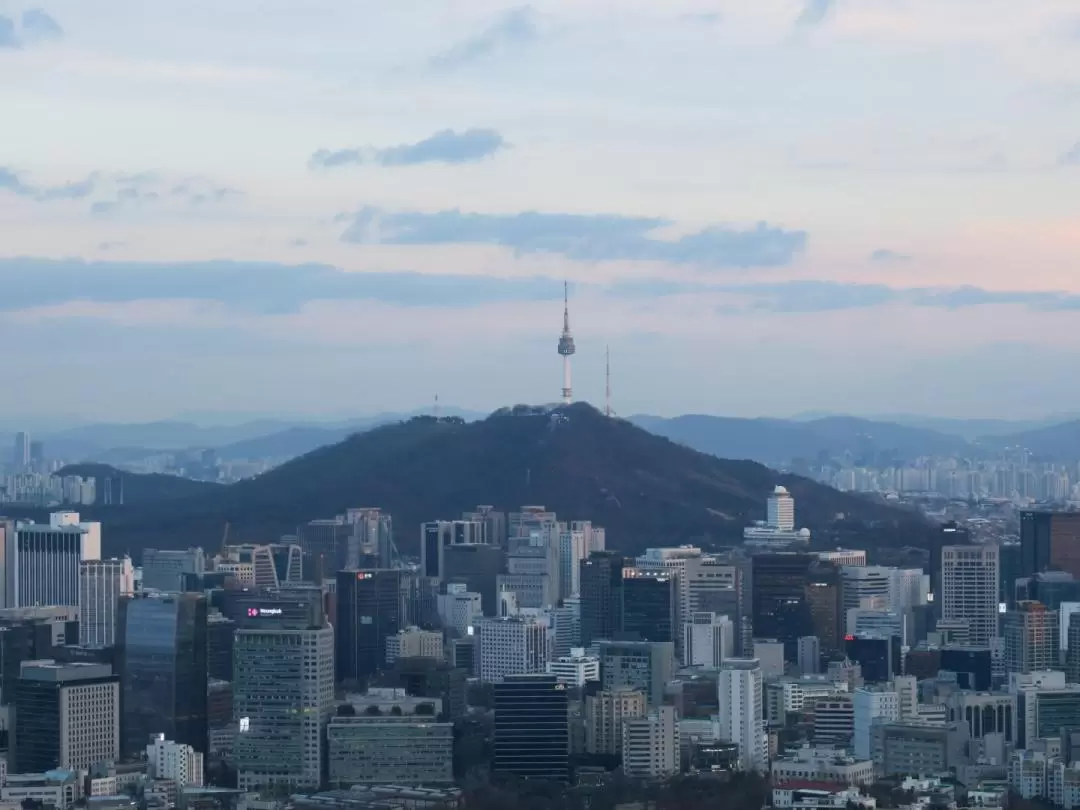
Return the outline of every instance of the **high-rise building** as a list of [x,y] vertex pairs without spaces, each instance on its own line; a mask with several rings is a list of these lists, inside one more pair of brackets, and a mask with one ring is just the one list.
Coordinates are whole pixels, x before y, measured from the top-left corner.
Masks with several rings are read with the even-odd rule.
[[39,661],[24,665],[15,690],[14,710],[15,728],[14,759],[11,770],[18,773],[39,773],[60,768],[86,770],[97,763],[118,761],[120,754],[120,698],[119,683],[110,666],[98,664],[60,664],[50,661]]
[[651,705],[660,705],[664,699],[665,689],[674,671],[674,645],[670,642],[624,641],[604,641],[596,642],[601,668],[602,687],[605,691],[614,692],[625,689],[640,690],[646,694]]
[[1080,621],[1073,621],[1068,625],[1067,636],[1066,661],[1065,670],[1067,683],[1080,684]]
[[900,696],[890,688],[859,687],[855,690],[853,699],[854,709],[854,746],[855,756],[859,759],[867,759],[871,757],[873,737],[873,727],[876,721],[895,721],[900,719]]
[[944,524],[930,535],[929,562],[930,592],[932,603],[935,607],[934,615],[940,619],[943,603],[942,560],[942,550],[944,546],[962,546],[971,544],[971,531],[953,521]]
[[439,661],[443,661],[444,653],[444,641],[442,632],[426,631],[414,626],[401,629],[397,634],[388,636],[386,640],[386,664],[393,664],[398,658],[428,658]]
[[465,584],[468,590],[480,594],[484,616],[495,616],[498,602],[498,576],[507,572],[507,553],[502,547],[486,544],[455,544],[444,549],[443,554],[444,567],[442,581],[448,584]]
[[738,744],[740,761],[743,770],[763,772],[767,766],[763,712],[763,686],[761,669],[756,659],[732,659],[723,662],[718,681],[719,712],[718,716],[720,741]]
[[146,745],[146,755],[149,773],[153,778],[171,780],[181,787],[201,787],[204,783],[204,756],[188,745],[176,743],[165,739],[164,735],[159,735]]
[[785,487],[777,485],[773,493],[767,500],[767,526],[784,531],[795,531],[795,507],[794,500]]
[[53,513],[48,525],[29,522],[17,522],[5,551],[4,582],[7,607],[24,607],[42,605],[79,606],[79,571],[81,561],[97,559],[100,555],[100,524],[92,524],[96,529],[96,538],[90,524],[79,524],[77,513]]
[[80,564],[80,644],[87,646],[111,646],[115,644],[120,599],[134,594],[134,571],[130,557],[85,561]]
[[547,663],[546,668],[547,674],[555,675],[559,681],[569,686],[584,688],[587,682],[594,681],[600,683],[600,665],[598,657],[587,655],[583,648],[578,647],[571,650],[571,654],[555,658]]
[[324,781],[326,727],[334,710],[334,629],[327,623],[320,598],[304,595],[291,598],[285,591],[276,599],[248,609],[239,621],[235,641],[234,709],[238,731],[233,752],[240,790],[248,791],[272,785],[286,785],[293,788],[317,789]]
[[454,545],[483,545],[488,543],[488,523],[483,520],[466,519],[453,521],[434,521],[422,524],[421,531],[420,558],[421,556],[420,570],[424,577],[443,579],[445,574],[445,549]]
[[560,569],[559,584],[559,598],[563,599],[578,595],[580,591],[580,572],[581,564],[589,555],[588,536],[585,531],[572,529],[560,523],[558,559]]
[[776,638],[785,644],[785,660],[796,661],[798,637],[808,635],[817,635],[824,651],[836,650],[839,646],[841,605],[839,573],[833,564],[820,562],[815,554],[796,552],[778,552],[755,555],[752,560],[753,630],[755,637]]
[[1015,603],[1015,581],[1023,576],[1023,548],[1021,542],[1008,541],[1002,543],[999,547],[1000,584],[999,593],[999,601],[1004,602],[1010,609]]
[[29,469],[31,457],[30,450],[31,439],[29,433],[25,432],[19,432],[15,434],[13,460],[13,465],[16,472],[24,472]]
[[688,667],[697,666],[719,668],[723,660],[734,656],[735,628],[730,618],[710,612],[698,612],[690,615],[687,622],[683,625],[683,665]]
[[797,644],[797,665],[801,674],[819,674],[821,670],[821,656],[819,640],[814,636],[799,637]]
[[161,550],[148,548],[143,551],[142,560],[142,588],[147,591],[152,590],[167,592],[178,592],[182,590],[182,577],[184,573],[201,574],[206,571],[206,559],[202,548],[190,548],[186,550]]
[[585,695],[585,749],[588,754],[617,755],[622,754],[622,724],[627,719],[641,717],[647,713],[648,701],[646,693],[639,690],[622,689],[615,691],[602,691]]
[[462,513],[462,519],[468,522],[480,522],[486,525],[485,534],[482,540],[477,541],[505,547],[508,535],[507,513],[496,510],[492,505],[479,505],[472,511]]
[[960,620],[968,622],[970,644],[987,645],[998,635],[998,619],[999,559],[997,546],[984,546],[942,546],[941,553],[942,601],[941,616],[945,621]]
[[676,575],[660,571],[652,571],[635,568],[623,568],[622,631],[628,634],[636,634],[643,640],[661,642],[676,642],[678,623],[678,580]]
[[371,567],[378,568],[397,568],[398,554],[393,535],[392,516],[384,513],[378,508],[365,507],[348,509],[346,513],[346,523],[352,527],[352,533],[348,540],[349,547],[345,567],[359,569]]
[[845,637],[845,650],[847,659],[860,665],[864,680],[868,683],[888,682],[895,676],[900,674],[902,668],[901,639],[898,635],[868,634],[858,634]]
[[850,609],[869,607],[887,608],[889,604],[892,569],[884,566],[861,566],[845,566],[841,568],[842,592],[842,605],[845,616]]
[[1067,571],[1080,579],[1080,512],[1022,511],[1020,516],[1021,570],[1020,576],[1028,576],[1051,569]]
[[623,557],[613,551],[592,552],[587,560],[582,561],[579,578],[581,593],[581,644],[586,647],[601,639],[612,640],[621,629],[622,614],[623,572],[626,563]]
[[331,578],[334,572],[347,568],[350,540],[353,529],[346,521],[345,515],[339,515],[333,518],[312,520],[297,527],[296,540],[302,551],[304,558],[306,580],[319,585],[324,578]]
[[231,682],[233,678],[234,666],[234,646],[236,622],[226,617],[217,610],[210,610],[208,614],[207,629],[208,656],[207,660],[208,674],[209,678]]
[[622,724],[622,771],[627,776],[633,778],[658,779],[678,774],[680,770],[680,741],[676,709],[672,706],[662,706],[652,710],[645,716],[625,719]]
[[207,687],[207,603],[203,595],[187,593],[123,598],[120,603],[117,643],[120,651],[122,702],[121,741],[125,754],[136,755],[142,751],[152,735],[165,734],[166,739],[190,746],[200,753],[208,752]]
[[1056,610],[1049,610],[1041,602],[1031,601],[1017,602],[1015,609],[1009,611],[1004,615],[1005,667],[1007,672],[1028,673],[1057,668],[1059,659],[1058,628],[1058,614]]
[[12,608],[0,610],[0,705],[11,705],[14,701],[14,692],[24,662],[58,658],[65,645],[78,643],[78,609],[71,607],[42,607],[38,608]]
[[553,639],[546,623],[532,616],[513,616],[500,618],[483,618],[476,624],[476,634],[479,639],[480,664],[479,671],[481,680],[488,683],[497,683],[510,675],[544,673],[552,656]]
[[400,570],[350,570],[337,572],[337,622],[334,635],[336,643],[336,677],[338,681],[362,681],[380,669],[386,657],[386,638],[397,633],[404,625],[402,613],[402,576]]
[[555,676],[544,674],[510,675],[494,686],[494,755],[492,769],[497,774],[565,782],[569,777],[568,697],[565,685],[558,682]]
[[232,574],[240,586],[267,589],[274,589],[303,583],[302,552],[297,544],[280,543],[276,544],[248,544],[227,546],[213,559],[213,571]]

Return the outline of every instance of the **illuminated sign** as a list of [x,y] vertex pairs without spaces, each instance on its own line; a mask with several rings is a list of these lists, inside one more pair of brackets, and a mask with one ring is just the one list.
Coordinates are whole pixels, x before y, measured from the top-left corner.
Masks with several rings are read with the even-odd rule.
[[283,612],[281,608],[265,608],[249,608],[247,612],[248,617],[275,616],[280,616]]
[[1001,601],[998,606],[998,612],[1001,614],[1005,614],[1007,611],[1007,604]]
[[845,641],[851,641],[855,640],[855,636],[848,634],[850,635],[845,635]]
[[369,572],[361,572],[356,575],[357,580],[365,580],[373,578],[373,574]]

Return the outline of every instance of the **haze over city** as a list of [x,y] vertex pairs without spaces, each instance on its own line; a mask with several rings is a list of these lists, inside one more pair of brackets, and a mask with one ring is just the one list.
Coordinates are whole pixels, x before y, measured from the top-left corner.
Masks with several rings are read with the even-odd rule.
[[603,402],[605,345],[610,345],[618,412],[784,415],[805,411],[1035,418],[1080,395],[1077,338],[1080,145],[1080,15],[1075,3],[1056,0],[837,0],[733,2],[557,0],[514,6],[502,2],[370,4],[213,2],[50,1],[41,10],[10,0],[0,6],[0,98],[5,136],[0,161],[0,327],[7,378],[21,394],[0,404],[0,417],[58,416],[74,410],[50,385],[61,379],[77,386],[81,418],[137,421],[201,412],[353,414],[426,407],[434,399],[477,410],[558,398],[562,281],[570,281],[576,398]]

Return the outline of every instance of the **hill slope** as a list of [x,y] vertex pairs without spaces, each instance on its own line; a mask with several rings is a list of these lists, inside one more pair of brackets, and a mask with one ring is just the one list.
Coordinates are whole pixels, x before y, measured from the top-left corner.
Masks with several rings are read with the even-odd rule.
[[56,472],[58,476],[74,475],[95,478],[99,489],[98,498],[103,497],[105,479],[111,479],[115,498],[119,498],[119,492],[122,484],[125,505],[134,507],[142,504],[166,502],[201,496],[221,489],[221,485],[211,482],[194,480],[173,475],[159,474],[140,474],[123,471],[109,465],[96,463],[81,463],[67,466]]
[[1003,449],[1007,447],[1026,448],[1036,455],[1046,458],[1068,460],[1080,460],[1080,420],[1071,421],[1010,434],[983,437],[980,442],[988,447]]
[[[415,552],[421,521],[454,517],[482,502],[510,511],[524,504],[543,504],[569,519],[590,519],[607,528],[610,546],[627,550],[699,540],[736,540],[747,521],[764,518],[764,498],[778,482],[788,487],[797,500],[799,523],[833,536],[871,525],[881,538],[859,535],[868,542],[911,542],[924,525],[917,516],[793,476],[782,476],[754,462],[726,461],[685,448],[621,420],[607,419],[588,405],[578,404],[550,413],[527,409],[503,410],[478,423],[420,418],[351,436],[339,444],[324,447],[252,479],[180,501],[110,511],[106,526],[106,545],[136,551],[146,546],[216,545],[227,521],[233,541],[271,541],[309,519],[336,515],[353,506],[380,506],[394,516],[398,546],[406,553]],[[833,522],[837,512],[847,513],[849,520]]]

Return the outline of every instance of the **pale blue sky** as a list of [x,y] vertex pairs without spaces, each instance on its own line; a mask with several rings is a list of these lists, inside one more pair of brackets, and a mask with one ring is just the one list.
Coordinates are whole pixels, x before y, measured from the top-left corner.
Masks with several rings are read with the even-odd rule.
[[55,383],[78,381],[79,408],[87,418],[151,419],[186,411],[365,413],[422,406],[434,397],[477,410],[558,395],[561,280],[572,283],[576,390],[582,398],[602,399],[604,345],[611,344],[616,405],[621,412],[781,415],[810,410],[1023,416],[1071,409],[1080,392],[1080,274],[1080,8],[1073,0],[553,0],[516,5],[486,0],[367,2],[255,0],[46,0],[41,4],[0,0],[0,327],[7,389],[0,415],[72,413],[72,402]]

